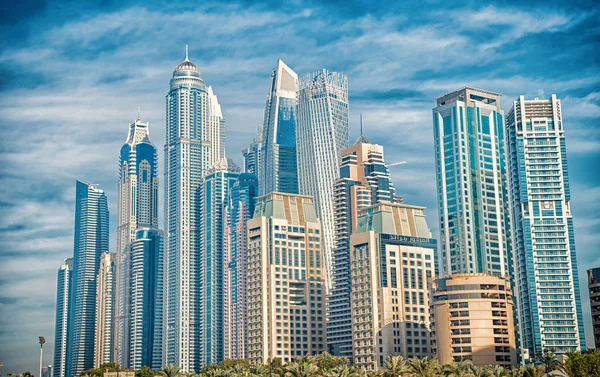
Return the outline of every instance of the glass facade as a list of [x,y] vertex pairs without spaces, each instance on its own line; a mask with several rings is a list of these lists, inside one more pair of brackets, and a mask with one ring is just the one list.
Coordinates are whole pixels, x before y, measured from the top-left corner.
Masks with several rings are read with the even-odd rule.
[[96,302],[97,286],[96,281],[98,274],[101,254],[109,249],[109,213],[106,195],[98,186],[77,181],[76,186],[75,219],[74,246],[72,292],[69,296],[68,338],[67,353],[67,377],[78,377],[82,371],[92,368],[94,363],[94,355],[96,320]]
[[136,328],[145,321],[139,317],[141,312],[136,310],[131,306],[133,299],[132,294],[149,282],[134,279],[134,273],[131,243],[136,240],[136,232],[139,227],[158,229],[158,193],[159,187],[157,150],[150,138],[148,123],[142,122],[139,117],[129,125],[128,137],[120,152],[119,169],[119,180],[117,186],[118,203],[117,226],[117,308],[116,312],[117,358],[121,366],[135,369],[140,357],[133,354],[139,350],[131,350],[132,345],[137,343],[134,336],[140,333]]
[[273,71],[265,108],[262,139],[261,162],[259,180],[259,194],[263,195],[272,192],[298,193],[298,180],[296,154],[296,95],[298,88],[298,76],[282,60],[278,60],[277,66]]
[[512,259],[510,233],[510,218],[508,208],[508,186],[505,156],[504,127],[504,115],[500,107],[498,94],[470,88],[465,88],[437,98],[437,106],[433,111],[438,204],[440,224],[440,254],[442,276],[458,273],[473,273],[480,272],[503,277],[512,274]]
[[549,100],[525,100],[522,95],[514,104],[507,117],[507,148],[514,236],[518,306],[521,327],[519,333],[522,345],[532,358],[539,358],[545,349],[553,349],[560,354],[585,348],[583,322],[570,200],[571,196],[568,176],[565,138],[560,100],[553,95]]
[[164,364],[172,363],[181,367],[184,372],[199,371],[206,362],[206,341],[211,338],[203,329],[203,313],[206,309],[202,304],[207,301],[202,295],[206,272],[202,270],[202,234],[203,210],[200,192],[203,180],[208,171],[224,154],[224,121],[217,98],[210,86],[206,86],[197,67],[187,58],[175,68],[170,84],[170,90],[166,97],[165,191],[164,195],[165,215],[165,270],[166,282],[164,303],[165,307],[165,351]]
[[325,275],[328,290],[331,289],[333,273],[333,255],[335,234],[334,221],[334,197],[332,193],[335,181],[339,177],[342,152],[349,145],[348,136],[348,77],[342,74],[323,70],[302,76],[299,82],[296,142],[299,181],[298,182],[300,194],[312,197],[322,226]]
[[73,267],[73,258],[67,258],[58,270],[57,283],[56,310],[55,332],[54,345],[54,352],[53,377],[66,377],[66,369],[68,330],[69,298],[71,290],[71,286]]

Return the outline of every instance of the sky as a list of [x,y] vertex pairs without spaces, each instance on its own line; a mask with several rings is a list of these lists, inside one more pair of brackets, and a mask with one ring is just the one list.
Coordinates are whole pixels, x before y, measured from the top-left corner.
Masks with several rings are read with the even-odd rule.
[[280,57],[300,75],[324,68],[344,73],[349,76],[350,141],[359,135],[359,114],[363,114],[365,135],[373,142],[384,146],[386,162],[408,161],[391,169],[394,185],[406,203],[427,206],[428,223],[437,238],[438,229],[431,113],[435,97],[468,85],[503,94],[500,102],[506,114],[517,96],[548,98],[554,93],[561,99],[566,133],[579,273],[588,346],[592,338],[585,270],[600,265],[600,24],[600,4],[594,1],[544,1],[542,6],[534,2],[418,1],[310,1],[222,2],[148,1],[132,2],[104,1],[50,2],[42,0],[24,0],[0,5],[0,157],[0,364],[5,364],[1,374],[29,371],[39,375],[39,334],[45,336],[44,365],[53,364],[53,350],[57,270],[63,260],[73,254],[75,180],[97,183],[107,194],[111,216],[111,252],[114,248],[118,154],[139,106],[142,120],[150,122],[151,138],[158,147],[161,179],[165,133],[165,97],[173,70],[184,57],[185,44],[189,44],[190,57],[218,96],[226,122],[227,156],[241,164],[241,150],[249,144],[261,124],[271,71]]

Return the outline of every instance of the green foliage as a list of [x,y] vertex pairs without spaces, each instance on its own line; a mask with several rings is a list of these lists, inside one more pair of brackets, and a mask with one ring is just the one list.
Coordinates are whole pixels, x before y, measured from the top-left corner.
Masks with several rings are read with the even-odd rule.
[[81,374],[82,377],[86,375],[89,377],[103,377],[105,372],[115,372],[120,371],[118,372],[133,371],[130,369],[124,368],[120,368],[117,364],[113,362],[108,362],[110,363],[105,363],[100,365],[100,367],[87,370],[83,371]]
[[600,349],[593,350],[585,351],[583,353],[575,352],[570,352],[566,354],[567,359],[563,365],[558,368],[564,374],[569,377],[596,377],[600,375]]
[[136,371],[135,376],[138,377],[154,377],[154,376],[159,374],[159,372],[156,372],[147,366],[143,366],[143,367]]

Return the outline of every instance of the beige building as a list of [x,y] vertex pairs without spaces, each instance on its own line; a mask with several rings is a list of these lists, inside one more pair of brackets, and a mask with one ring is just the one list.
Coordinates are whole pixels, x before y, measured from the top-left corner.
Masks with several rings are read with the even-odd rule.
[[114,346],[114,326],[115,304],[116,254],[107,252],[103,252],[100,258],[100,263],[99,272],[97,278],[96,303],[96,324],[95,337],[94,360],[94,366],[98,367],[104,363],[113,362]]
[[477,366],[496,364],[506,366],[513,366],[517,364],[513,316],[513,303],[510,283],[505,279],[481,273],[475,274],[459,274],[437,279],[431,281],[431,314],[433,329],[433,350],[436,354],[440,363],[448,363],[463,360],[470,360]]
[[368,370],[384,369],[384,360],[389,355],[401,355],[405,358],[431,356],[429,313],[429,303],[427,281],[435,275],[435,254],[437,247],[436,240],[432,239],[423,211],[425,207],[420,207],[396,203],[379,203],[360,211],[356,229],[350,239],[351,306],[352,314],[353,362],[355,366]]
[[253,218],[247,222],[248,235],[247,258],[247,359],[255,363],[264,363],[274,358],[279,358],[284,362],[292,361],[295,357],[324,352],[326,345],[326,290],[325,286],[321,228],[311,197],[274,192],[258,198]]

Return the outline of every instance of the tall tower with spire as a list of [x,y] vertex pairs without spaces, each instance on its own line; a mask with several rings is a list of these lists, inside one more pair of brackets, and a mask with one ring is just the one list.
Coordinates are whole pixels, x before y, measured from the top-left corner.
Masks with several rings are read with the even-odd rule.
[[164,148],[165,162],[165,277],[165,326],[163,339],[165,343],[163,364],[173,363],[181,367],[183,371],[199,371],[202,365],[203,341],[206,334],[202,334],[202,301],[200,285],[204,279],[201,262],[203,257],[201,250],[203,211],[200,191],[203,180],[209,169],[224,156],[224,122],[219,103],[211,87],[206,85],[197,66],[189,60],[186,46],[186,58],[174,70],[166,100],[166,143]]

